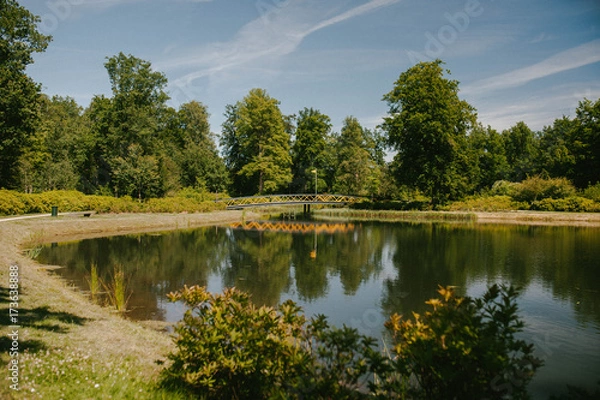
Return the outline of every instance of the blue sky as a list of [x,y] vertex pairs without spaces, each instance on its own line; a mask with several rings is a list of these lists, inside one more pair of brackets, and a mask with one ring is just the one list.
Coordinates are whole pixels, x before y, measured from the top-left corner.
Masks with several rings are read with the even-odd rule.
[[441,58],[460,85],[460,96],[477,109],[480,122],[502,131],[521,120],[537,131],[563,115],[574,116],[579,101],[585,97],[594,100],[600,98],[600,1],[594,0],[173,0],[20,0],[21,4],[42,18],[40,30],[55,37],[46,52],[38,55],[27,71],[49,95],[71,96],[85,108],[95,94],[111,95],[108,77],[103,65],[107,57],[123,52],[151,62],[154,69],[165,73],[169,81],[170,104],[176,107],[183,102],[198,100],[208,106],[212,131],[220,134],[225,106],[241,100],[253,88],[263,88],[281,103],[281,110],[287,114],[298,113],[303,107],[315,107],[331,117],[335,129],[339,130],[345,117],[353,114],[367,128],[379,125],[388,107],[380,98],[392,88],[399,75],[417,62]]

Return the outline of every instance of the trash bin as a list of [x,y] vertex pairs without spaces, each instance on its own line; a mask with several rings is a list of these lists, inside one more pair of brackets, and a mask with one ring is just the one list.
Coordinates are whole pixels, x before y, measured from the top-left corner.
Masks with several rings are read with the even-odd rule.
[[58,214],[58,207],[56,206],[52,206],[51,216],[56,217]]

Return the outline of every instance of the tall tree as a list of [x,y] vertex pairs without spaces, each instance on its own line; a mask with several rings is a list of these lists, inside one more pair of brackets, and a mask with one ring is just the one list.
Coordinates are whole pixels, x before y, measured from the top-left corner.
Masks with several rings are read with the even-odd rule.
[[264,89],[252,89],[246,97],[234,106],[228,106],[226,115],[227,119],[223,125],[223,136],[222,143],[227,165],[233,167],[231,171],[234,175],[232,181],[234,185],[232,192],[245,195],[271,193],[286,189],[291,182],[292,176],[291,170],[290,137],[286,121],[279,108],[279,101],[270,97]]
[[469,145],[473,152],[477,163],[478,176],[476,179],[477,189],[491,187],[496,181],[507,179],[509,171],[509,166],[506,158],[502,136],[495,130],[489,126],[486,128],[480,125],[476,125],[470,134],[468,138]]
[[577,125],[575,121],[566,117],[555,120],[553,124],[544,128],[539,139],[539,146],[538,159],[536,162],[539,166],[541,170],[546,172],[553,177],[566,177],[570,179],[574,178],[574,169],[576,161],[572,146],[574,133]]
[[393,89],[382,98],[389,104],[388,116],[384,118],[383,129],[387,133],[389,143],[397,152],[395,158],[398,183],[416,187],[431,197],[434,206],[465,194],[469,187],[470,177],[465,175],[469,161],[465,154],[467,134],[474,124],[476,119],[474,108],[458,97],[458,81],[445,79],[441,60],[417,64],[401,74]]
[[578,187],[583,188],[600,182],[600,98],[595,103],[587,98],[580,102],[576,112],[574,135],[572,142],[572,150],[575,156],[575,167],[574,182]]
[[507,160],[512,170],[509,177],[513,181],[520,182],[528,177],[538,171],[534,163],[537,158],[537,141],[534,133],[522,120],[510,128],[502,132],[502,135],[504,140],[505,152]]
[[378,168],[371,156],[370,149],[369,134],[360,124],[356,118],[351,116],[346,118],[337,142],[338,163],[335,178],[334,191],[339,193],[366,196],[377,190],[373,187],[379,179]]
[[[172,188],[172,182],[179,179],[178,172],[173,170],[175,165],[168,150],[175,131],[168,129],[169,123],[175,112],[165,105],[169,98],[165,91],[167,80],[163,73],[152,70],[151,63],[132,56],[120,53],[107,59],[105,66],[108,73],[113,95],[108,101],[98,100],[100,120],[96,121],[100,141],[104,146],[104,159],[109,167],[110,182],[114,191],[121,195],[127,194],[136,197],[141,197],[161,195]],[[130,172],[148,173],[148,177],[137,177]]]
[[63,189],[79,189],[79,174],[88,152],[87,143],[87,127],[84,121],[82,108],[71,98],[63,98],[56,95],[51,99],[44,95],[40,95],[40,123],[30,141],[30,145],[23,153],[20,160],[20,186],[28,192]]
[[33,81],[25,72],[27,65],[33,63],[33,53],[44,51],[52,37],[43,35],[38,31],[36,26],[40,19],[32,14],[14,0],[0,0],[0,187],[16,188],[18,181],[18,161],[31,136],[35,130],[38,119],[37,106],[38,108],[40,86]]
[[327,139],[330,133],[332,127],[330,118],[318,110],[311,108],[305,108],[299,112],[295,134],[295,139],[292,148],[293,172],[294,177],[293,180],[294,191],[305,192],[309,191],[313,192],[316,190],[320,191],[325,190],[327,183],[322,179],[317,179],[317,183],[318,187],[315,188],[314,170],[318,176],[326,177],[327,161],[326,153],[327,145]]
[[222,191],[226,189],[227,173],[223,160],[219,157],[214,137],[210,131],[209,116],[206,106],[196,100],[179,106],[178,119],[182,132],[181,136],[183,141],[181,155],[181,177],[182,185],[188,187],[204,188],[210,191]]

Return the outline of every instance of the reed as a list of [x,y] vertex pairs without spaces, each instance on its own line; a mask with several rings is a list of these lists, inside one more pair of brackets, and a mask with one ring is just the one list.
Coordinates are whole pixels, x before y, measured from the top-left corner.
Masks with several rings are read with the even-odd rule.
[[104,286],[107,293],[109,305],[119,312],[127,312],[127,304],[131,294],[128,290],[127,285],[127,277],[121,265],[115,265],[111,279],[109,283]]
[[97,265],[94,263],[92,263],[90,269],[90,275],[87,279],[90,291],[90,296],[93,302],[98,302],[98,297],[100,293],[102,284],[100,278],[98,274]]

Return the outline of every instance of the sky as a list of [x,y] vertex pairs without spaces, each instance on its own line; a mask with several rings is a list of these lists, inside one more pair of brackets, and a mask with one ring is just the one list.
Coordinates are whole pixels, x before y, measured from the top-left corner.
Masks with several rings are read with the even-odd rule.
[[574,117],[579,102],[585,98],[596,101],[600,96],[600,0],[157,0],[19,0],[20,4],[42,18],[38,30],[54,37],[46,52],[37,54],[28,72],[47,95],[71,96],[84,108],[95,95],[112,96],[104,62],[120,52],[151,62],[153,70],[163,72],[168,80],[169,105],[175,107],[195,99],[208,107],[212,132],[220,134],[226,105],[242,100],[252,88],[262,88],[279,101],[283,114],[296,114],[305,107],[312,107],[330,116],[334,129],[339,132],[346,116],[355,116],[364,127],[371,129],[379,125],[389,109],[382,96],[391,91],[400,74],[418,62],[442,59],[451,73],[446,77],[459,81],[459,96],[476,108],[479,122],[501,131],[523,121],[533,130],[540,130],[562,116]]

